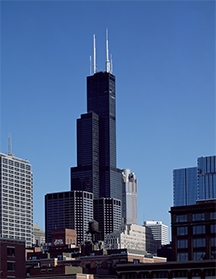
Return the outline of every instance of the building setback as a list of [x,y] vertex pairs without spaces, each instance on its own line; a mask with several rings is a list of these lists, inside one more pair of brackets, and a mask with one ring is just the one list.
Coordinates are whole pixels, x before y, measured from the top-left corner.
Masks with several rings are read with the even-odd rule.
[[0,235],[5,238],[24,240],[26,241],[26,246],[28,247],[32,246],[33,238],[33,175],[31,171],[31,166],[27,160],[16,158],[13,154],[9,153],[8,155],[0,153],[0,198],[1,202],[0,207]]
[[50,244],[52,240],[51,235],[53,229],[64,229],[62,228],[72,229],[77,231],[77,243],[78,245],[82,242],[89,239],[87,232],[88,230],[88,225],[89,221],[93,219],[93,194],[85,191],[70,191],[66,192],[50,193],[45,196],[45,226],[46,242]]

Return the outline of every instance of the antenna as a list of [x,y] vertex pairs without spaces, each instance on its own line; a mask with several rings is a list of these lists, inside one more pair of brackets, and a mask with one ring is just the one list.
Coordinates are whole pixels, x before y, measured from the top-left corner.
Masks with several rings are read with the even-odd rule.
[[93,65],[94,71],[94,75],[96,72],[96,48],[95,37],[95,33],[93,36],[93,41],[94,55],[93,57],[94,61]]
[[90,57],[90,76],[91,74],[91,65],[92,67],[91,60],[91,54]]
[[110,70],[110,64],[109,59],[108,44],[108,29],[106,29],[106,70],[109,74]]
[[112,55],[112,53],[110,56],[111,61],[110,70],[111,75],[113,71]]
[[13,155],[12,152],[12,141],[11,134],[9,134],[8,137],[8,155],[11,155],[9,156]]

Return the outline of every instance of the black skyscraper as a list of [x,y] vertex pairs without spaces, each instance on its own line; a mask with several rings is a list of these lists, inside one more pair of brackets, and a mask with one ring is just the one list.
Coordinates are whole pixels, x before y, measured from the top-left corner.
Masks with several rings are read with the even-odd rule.
[[88,113],[81,116],[81,119],[78,119],[77,124],[77,167],[71,169],[71,190],[82,190],[94,192],[94,198],[104,197],[111,198],[122,199],[122,188],[121,173],[122,171],[116,168],[116,116],[115,93],[115,76],[108,72],[98,72],[91,76],[87,77],[87,109]]

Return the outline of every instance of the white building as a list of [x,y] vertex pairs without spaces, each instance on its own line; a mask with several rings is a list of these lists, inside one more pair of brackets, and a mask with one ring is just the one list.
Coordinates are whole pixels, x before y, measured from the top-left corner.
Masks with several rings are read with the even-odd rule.
[[129,249],[143,251],[150,253],[157,253],[158,243],[159,242],[155,241],[153,237],[150,229],[144,226],[133,224],[129,224],[127,225],[122,225],[119,230],[107,235],[106,234],[105,244],[105,248],[108,249]]
[[135,174],[130,172],[130,169],[124,169],[122,173],[122,211],[123,223],[126,224],[137,224],[137,180]]
[[32,246],[33,238],[33,175],[31,171],[31,166],[27,160],[20,159],[15,157],[11,152],[8,155],[0,153],[0,201],[1,199],[0,208],[0,233],[1,237],[15,239],[26,240],[26,247]]
[[33,244],[40,245],[45,243],[45,233],[37,224],[33,224]]
[[168,231],[168,226],[164,225],[161,221],[145,221],[144,224],[144,226],[149,227],[151,230],[155,240],[156,240],[160,241],[161,245],[164,245],[169,244]]

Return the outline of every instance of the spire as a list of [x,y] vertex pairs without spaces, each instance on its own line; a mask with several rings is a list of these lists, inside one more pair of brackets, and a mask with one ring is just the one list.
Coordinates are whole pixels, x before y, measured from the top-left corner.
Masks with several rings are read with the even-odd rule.
[[110,70],[110,65],[109,58],[108,43],[108,29],[106,29],[106,70],[109,74]]
[[96,72],[96,46],[95,33],[93,36],[93,44],[94,52],[93,61],[94,75]]

